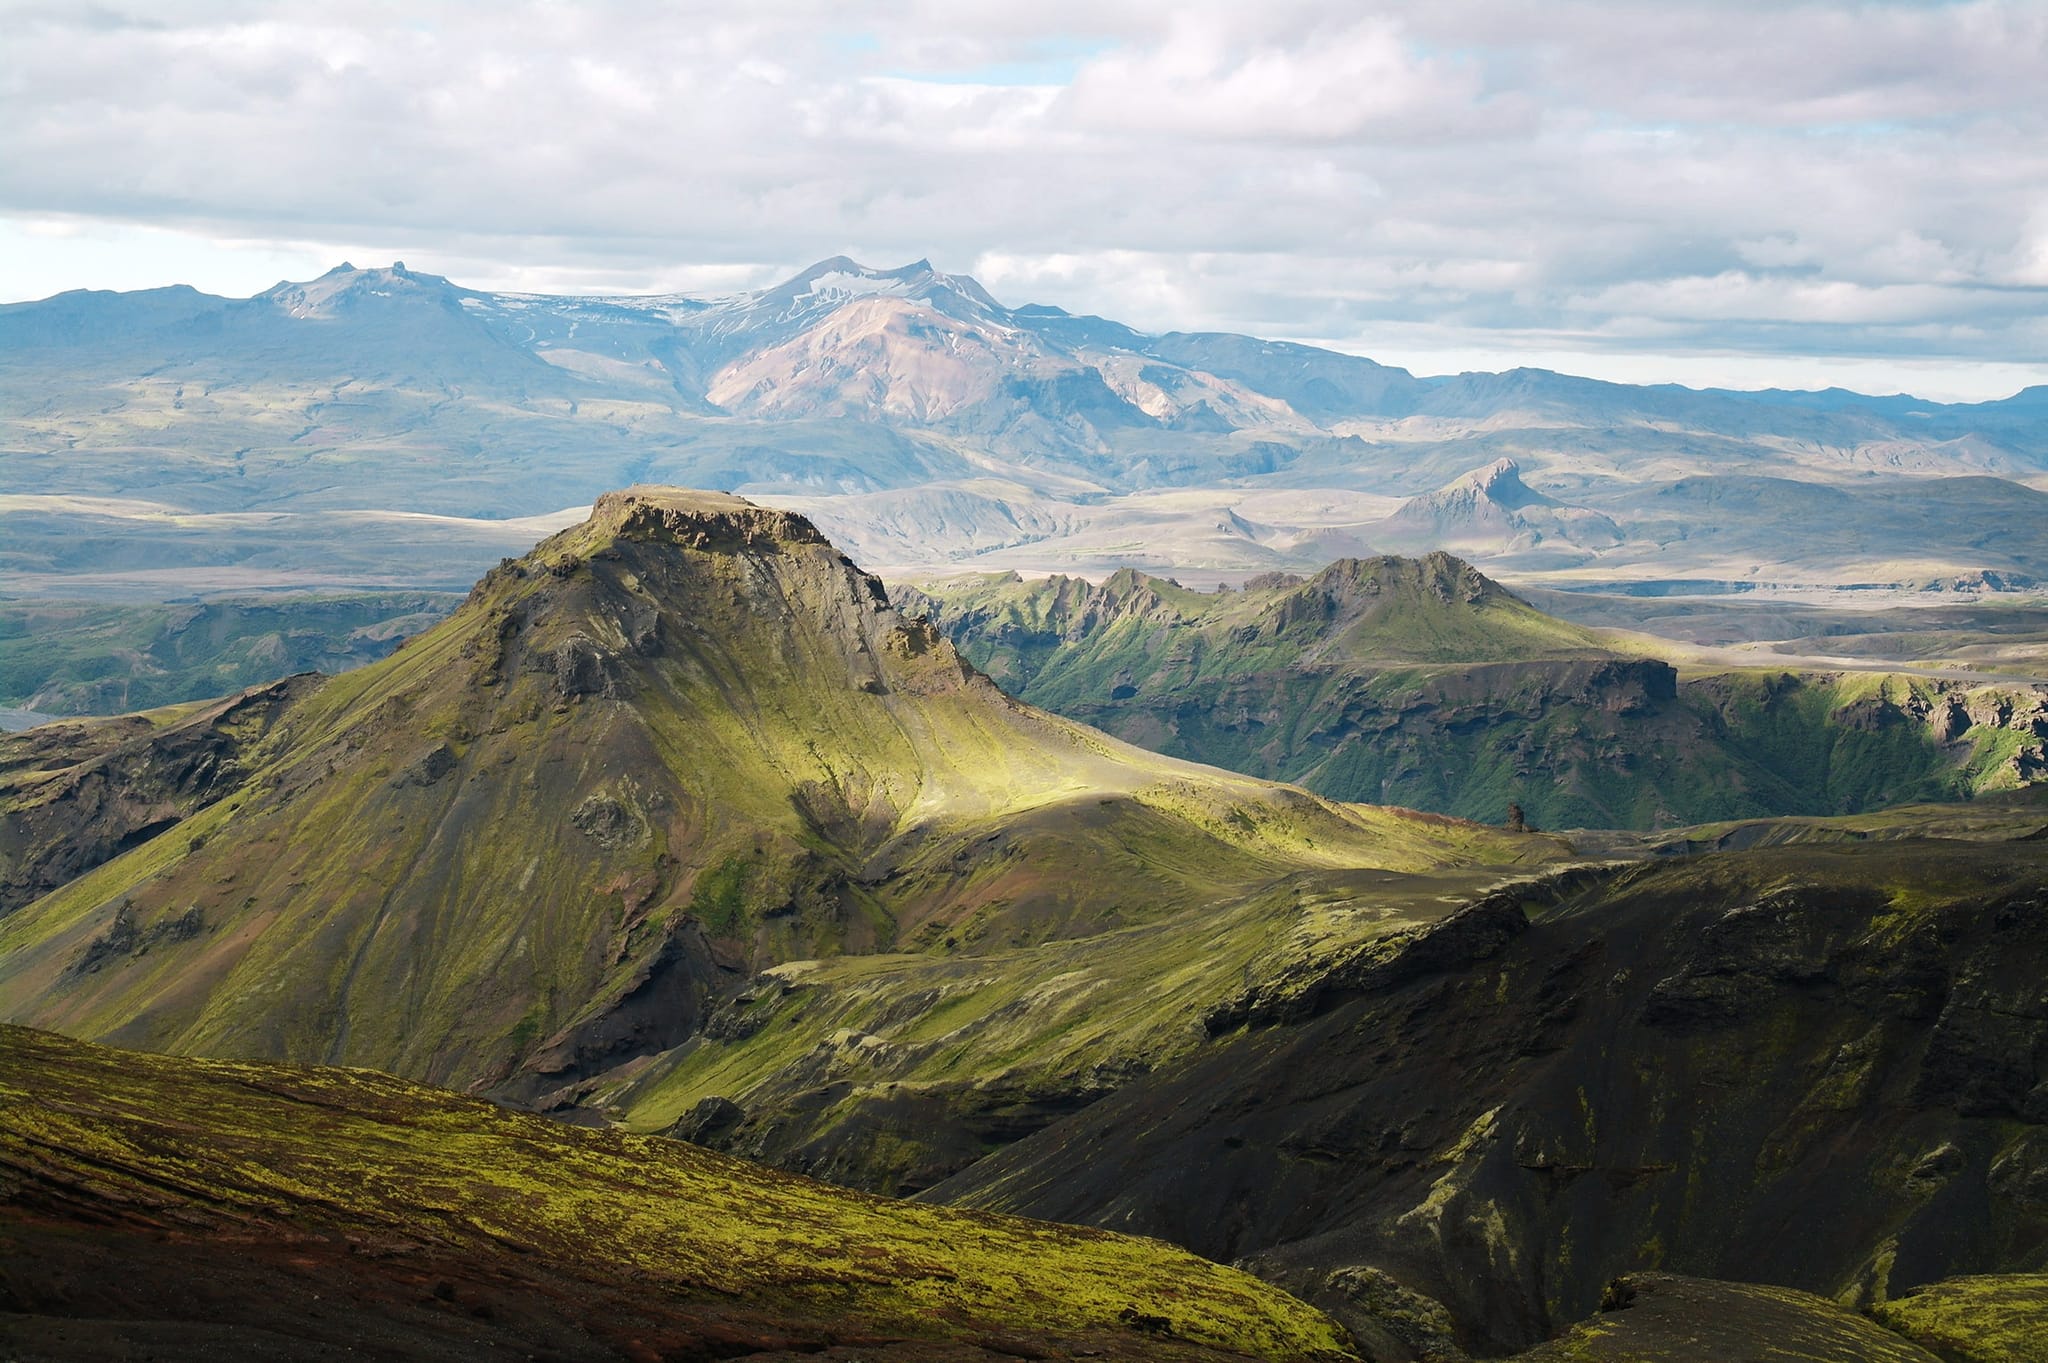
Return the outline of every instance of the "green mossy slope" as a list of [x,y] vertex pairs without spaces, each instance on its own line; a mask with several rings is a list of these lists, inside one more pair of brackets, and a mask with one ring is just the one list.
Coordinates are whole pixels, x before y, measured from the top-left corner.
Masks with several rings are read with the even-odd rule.
[[1135,570],[1120,570],[1098,586],[1061,576],[1026,582],[1013,573],[969,576],[911,585],[896,594],[906,611],[929,611],[989,674],[1017,693],[1056,710],[1104,697],[1120,685],[1161,694],[1205,682],[1287,668],[1348,664],[1461,664],[1620,657],[1610,637],[1541,613],[1450,554],[1433,553],[1421,558],[1341,559],[1311,578],[1276,575],[1251,580],[1242,591],[1197,592]]
[[1390,956],[1496,886],[1497,877],[1471,871],[1400,875],[1362,871],[1299,874],[1268,890],[1191,915],[1008,952],[969,956],[882,955],[790,964],[761,975],[693,1040],[638,1070],[624,1086],[590,1092],[586,1099],[638,1130],[670,1129],[741,1154],[879,1191],[911,1193],[1120,1087],[1199,1051],[1237,999],[1280,1000],[1350,961]]
[[[105,1049],[0,1025],[0,1219],[11,1236],[59,1222],[141,1223],[227,1262],[267,1244],[346,1245],[387,1256],[503,1262],[570,1275],[676,1305],[696,1303],[817,1334],[975,1341],[997,1330],[1162,1358],[1220,1353],[1279,1360],[1341,1357],[1349,1351],[1339,1328],[1311,1308],[1248,1276],[1161,1244],[1107,1233],[865,1197],[674,1142],[577,1129],[370,1073],[197,1061]],[[1166,1321],[1157,1335],[1135,1330],[1119,1317],[1127,1310]]]
[[1561,893],[1493,917],[1494,933],[1451,933],[1462,913],[1420,939],[1409,969],[1328,967],[1330,978],[1276,994],[1255,985],[1208,1042],[926,1190],[929,1199],[1146,1231],[1247,1266],[1349,1320],[1327,1289],[1342,1274],[1381,1273],[1448,1312],[1468,1350],[1497,1353],[1528,1346],[1592,1311],[1615,1274],[1646,1270],[1765,1281],[1853,1304],[1878,1303],[1961,1273],[2040,1273],[2048,1225],[2048,997],[2038,965],[2048,950],[2048,868],[2025,818],[2007,843],[1931,838],[1781,845],[1585,871]]
[[1873,1307],[1877,1320],[1938,1354],[1949,1363],[2048,1363],[2048,1274],[1954,1277]]
[[[1554,845],[1406,812],[1339,807],[1300,791],[1163,758],[1011,701],[926,626],[899,618],[880,589],[801,518],[720,495],[646,489],[601,498],[590,519],[487,575],[455,616],[380,662],[310,686],[233,753],[233,779],[210,784],[200,808],[173,807],[131,851],[86,816],[73,841],[114,854],[0,922],[0,1016],[125,1045],[220,1056],[353,1064],[535,1099],[683,1041],[754,972],[778,962],[898,949],[977,953],[1078,936],[1200,908],[1304,870],[1545,860]],[[20,793],[22,815],[59,820],[79,775],[60,773]]]
[[58,722],[0,738],[0,918],[235,792],[250,774],[274,723],[295,703],[319,687],[318,676],[300,676],[223,700],[182,705],[119,718]]

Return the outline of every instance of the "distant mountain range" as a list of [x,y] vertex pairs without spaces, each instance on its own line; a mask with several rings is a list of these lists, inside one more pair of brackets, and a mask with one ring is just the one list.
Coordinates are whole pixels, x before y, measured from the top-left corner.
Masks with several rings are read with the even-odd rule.
[[769,290],[721,296],[553,297],[477,292],[404,267],[351,268],[234,301],[178,287],[123,294],[81,292],[0,308],[1,591],[151,595],[282,585],[455,586],[616,485],[653,480],[733,490],[803,510],[871,568],[981,567],[1106,572],[1120,566],[1223,575],[1318,567],[1337,556],[1451,547],[1492,571],[1579,583],[1688,577],[1751,583],[2027,583],[2048,577],[2048,388],[1968,406],[1844,393],[1743,393],[1605,383],[1536,370],[1432,378],[1310,346],[1215,333],[1154,334],[1044,306],[1005,307],[973,280],[918,263],[886,271],[834,257]]

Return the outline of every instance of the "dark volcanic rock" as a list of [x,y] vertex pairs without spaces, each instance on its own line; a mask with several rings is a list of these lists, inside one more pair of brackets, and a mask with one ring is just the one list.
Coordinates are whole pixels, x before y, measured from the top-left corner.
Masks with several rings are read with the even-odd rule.
[[1346,1317],[1384,1334],[1394,1289],[1448,1310],[1460,1346],[1479,1354],[1525,1348],[1595,1309],[1614,1276],[1645,1269],[1777,1283],[1829,1296],[1899,1292],[1953,1274],[2033,1270],[2048,1244],[2048,901],[2048,866],[2031,846],[1914,842],[1759,850],[1628,869],[1527,913],[1495,900],[1281,999],[1243,1000],[1211,1027],[1256,1023],[967,1169],[931,1196],[1156,1234],[1250,1267],[1338,1311],[1328,1285],[1340,1270],[1385,1290]]
[[1518,1356],[1518,1363],[1939,1363],[1935,1356],[1877,1324],[1818,1295],[1731,1282],[1719,1282],[1659,1273],[1639,1273],[1616,1279],[1605,1292],[1600,1313],[1557,1342]]
[[739,1126],[746,1118],[745,1110],[730,1099],[720,1096],[711,1096],[700,1100],[673,1125],[667,1134],[671,1137],[716,1148],[723,1137]]

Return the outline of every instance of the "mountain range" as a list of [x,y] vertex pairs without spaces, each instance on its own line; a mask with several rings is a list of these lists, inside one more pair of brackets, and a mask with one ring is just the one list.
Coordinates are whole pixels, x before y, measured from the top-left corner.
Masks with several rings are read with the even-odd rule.
[[552,297],[478,292],[402,266],[334,271],[237,301],[176,287],[129,294],[77,293],[0,308],[1,591],[45,595],[122,593],[142,600],[256,587],[460,587],[495,558],[575,520],[601,490],[647,480],[725,489],[805,512],[869,566],[891,571],[954,565],[1098,575],[1120,566],[1226,576],[1318,568],[1332,558],[1452,547],[1495,573],[1581,585],[1686,579],[1738,584],[2022,586],[2048,577],[2048,392],[1962,406],[1846,393],[1746,393],[1604,383],[1536,370],[1430,378],[1313,346],[1213,333],[1150,333],[1045,306],[1003,306],[971,279],[917,263],[886,271],[834,257],[764,291],[717,296]]
[[[47,724],[0,740],[0,1023],[0,1070],[0,1234],[31,1252],[0,1259],[0,1343],[35,1358],[140,1350],[196,1360],[254,1347],[568,1356],[1239,1357],[1455,1363],[1468,1358],[2011,1363],[2048,1335],[2048,999],[2042,985],[2044,789],[2037,785],[1955,804],[1578,838],[1353,803],[1151,753],[1014,699],[798,514],[721,494],[642,487],[598,497],[588,517],[486,573],[455,613],[377,662],[131,716]],[[1614,667],[1610,638],[1545,616],[1468,565],[1443,557],[1338,563],[1317,577],[1200,594],[1130,572],[1107,583],[993,584],[988,601],[1063,624],[1013,633],[991,667],[1115,691],[1312,667],[1468,665],[1492,651],[1568,666]]]

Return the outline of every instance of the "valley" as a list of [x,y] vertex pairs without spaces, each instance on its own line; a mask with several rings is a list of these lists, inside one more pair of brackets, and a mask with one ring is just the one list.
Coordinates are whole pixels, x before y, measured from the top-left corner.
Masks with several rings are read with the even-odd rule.
[[2048,7],[2037,0],[1592,4],[654,5],[590,0],[438,5],[0,3],[0,1363],[2048,1363]]

